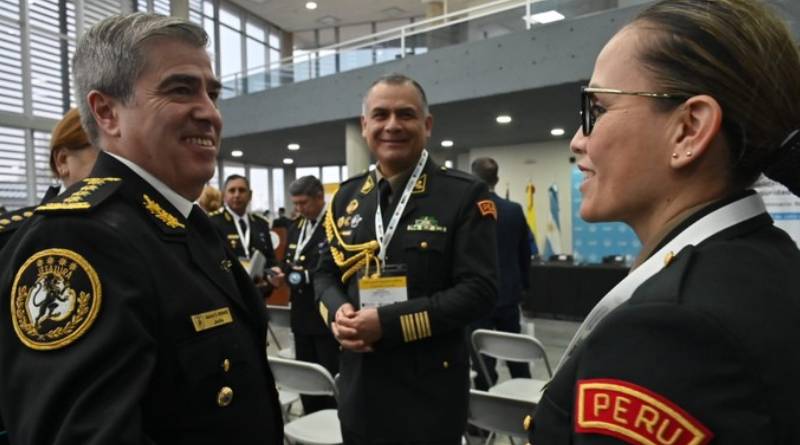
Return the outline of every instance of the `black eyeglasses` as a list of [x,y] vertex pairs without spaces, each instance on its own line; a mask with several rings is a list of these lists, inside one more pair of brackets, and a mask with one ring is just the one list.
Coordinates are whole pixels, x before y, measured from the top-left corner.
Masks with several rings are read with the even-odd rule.
[[597,109],[589,96],[596,93],[610,94],[629,95],[662,99],[681,100],[685,100],[690,96],[683,94],[644,92],[629,92],[616,89],[581,86],[581,119],[582,131],[584,136],[589,136],[593,129],[598,116]]

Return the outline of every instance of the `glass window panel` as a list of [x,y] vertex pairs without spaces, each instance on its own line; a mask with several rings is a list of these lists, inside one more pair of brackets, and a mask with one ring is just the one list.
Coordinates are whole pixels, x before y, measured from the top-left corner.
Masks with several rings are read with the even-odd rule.
[[326,183],[324,184],[331,183],[338,183],[341,181],[340,174],[340,166],[323,166],[322,169],[322,173],[321,182]]
[[246,35],[262,42],[264,42],[266,38],[266,31],[260,24],[256,23],[251,20],[247,20],[246,25]]
[[221,188],[219,170],[220,172],[220,167],[218,163],[215,166],[214,173],[208,184],[216,188]]
[[222,97],[224,98],[236,95],[242,91],[241,79],[242,65],[242,56],[241,52],[242,42],[242,35],[237,31],[231,29],[225,26],[220,26],[220,33],[221,45],[220,49],[221,55],[221,76],[223,79],[223,88]]
[[227,25],[238,31],[241,30],[241,21],[238,12],[233,11],[229,9],[222,5],[219,10],[219,19],[220,23]]
[[294,61],[293,67],[294,81],[297,82],[310,79],[316,77],[316,59],[314,55],[315,53],[310,51],[295,49],[293,53]]
[[203,27],[206,32],[208,36],[208,44],[206,48],[210,58],[212,61],[216,60],[214,56],[215,46],[215,42],[214,23],[213,19],[207,17],[203,17]]
[[269,181],[268,168],[258,167],[250,167],[250,180],[252,192],[252,198],[251,209],[260,213],[270,208],[269,199],[270,186]]
[[247,40],[247,92],[251,93],[265,90],[268,86],[268,76],[266,64],[266,45],[253,39],[248,37]]
[[33,131],[34,160],[35,164],[36,192],[36,201],[39,202],[43,197],[48,188],[52,185],[58,182],[53,176],[49,166],[50,152],[49,146],[51,134],[49,132]]
[[235,174],[237,175],[246,176],[245,169],[244,165],[231,162],[225,162],[223,166],[223,181],[230,176]]
[[319,179],[320,175],[320,169],[317,165],[312,167],[296,167],[296,179],[304,176],[313,176]]
[[279,50],[281,46],[281,40],[280,35],[276,32],[271,32],[269,35],[269,41],[268,43],[271,48],[277,49]]
[[324,47],[332,45],[337,43],[335,29],[333,28],[326,28],[324,29],[320,29],[318,35],[319,35],[317,45],[317,47]]
[[203,3],[203,14],[209,17],[213,17],[215,16],[214,12],[214,8],[213,1],[211,0],[205,0]]
[[17,113],[23,113],[22,71],[21,36],[19,24],[19,9],[18,5],[2,2],[0,8],[3,16],[12,18],[16,21],[12,23],[4,20],[0,29],[0,110]]
[[336,50],[322,50],[318,52],[319,76],[323,76],[337,73],[336,60]]
[[25,130],[16,128],[0,127],[0,204],[10,210],[28,205],[28,198],[26,176],[25,135]]
[[402,19],[386,21],[376,23],[376,32],[379,32],[400,27],[411,23],[411,19]]
[[167,16],[171,15],[171,9],[169,0],[154,0],[153,5],[153,12]]
[[372,25],[369,23],[366,24],[343,26],[339,28],[339,42],[346,42],[354,39],[372,34]]
[[281,207],[285,207],[284,190],[284,170],[281,168],[273,168],[272,171],[273,199],[275,210],[275,216],[277,216],[277,209]]

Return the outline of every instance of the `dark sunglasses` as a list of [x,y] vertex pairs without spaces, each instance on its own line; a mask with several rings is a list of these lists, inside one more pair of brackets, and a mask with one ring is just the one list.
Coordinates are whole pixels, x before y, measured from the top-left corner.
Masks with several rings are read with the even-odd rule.
[[607,94],[629,95],[661,99],[684,100],[691,97],[687,95],[668,93],[642,92],[630,92],[616,89],[581,86],[581,110],[580,108],[582,132],[584,136],[589,136],[593,130],[597,117],[591,95],[598,93]]

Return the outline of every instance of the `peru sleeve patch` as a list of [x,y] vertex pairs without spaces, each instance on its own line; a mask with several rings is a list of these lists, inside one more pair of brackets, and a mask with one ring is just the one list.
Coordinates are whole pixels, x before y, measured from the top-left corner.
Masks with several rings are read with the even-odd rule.
[[713,433],[696,419],[666,398],[644,388],[625,381],[609,379],[578,380],[577,386],[574,419],[576,432],[611,436],[630,444],[643,445],[707,445],[713,437]]
[[497,221],[497,212],[496,207],[494,202],[490,200],[483,200],[476,202],[482,217],[490,216]]

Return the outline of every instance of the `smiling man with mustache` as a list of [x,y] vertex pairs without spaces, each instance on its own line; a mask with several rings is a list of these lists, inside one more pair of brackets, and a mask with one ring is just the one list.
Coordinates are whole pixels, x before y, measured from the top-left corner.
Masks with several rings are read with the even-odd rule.
[[464,327],[493,309],[496,294],[496,211],[485,184],[469,174],[435,165],[424,148],[434,125],[422,87],[412,79],[395,73],[378,79],[367,92],[363,103],[362,134],[377,161],[376,171],[355,176],[342,183],[324,219],[329,248],[323,248],[314,283],[320,313],[342,347],[339,384],[339,414],[345,444],[459,444],[466,427],[469,357],[464,337]]

